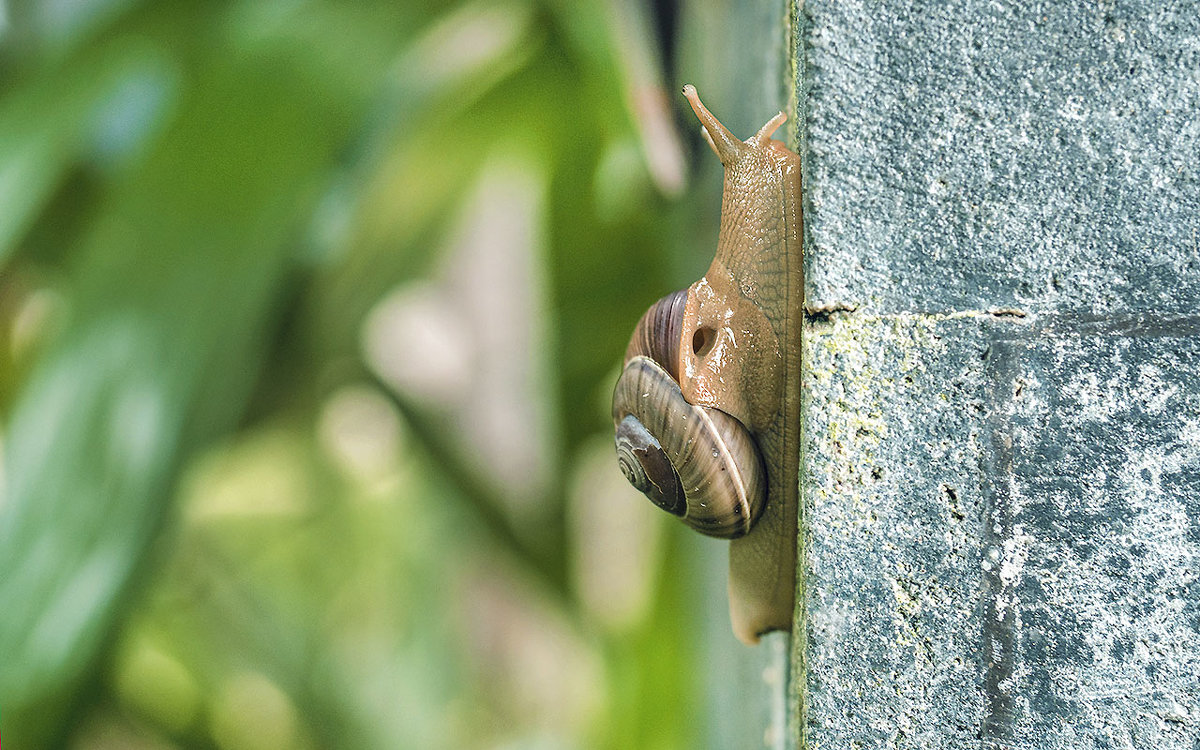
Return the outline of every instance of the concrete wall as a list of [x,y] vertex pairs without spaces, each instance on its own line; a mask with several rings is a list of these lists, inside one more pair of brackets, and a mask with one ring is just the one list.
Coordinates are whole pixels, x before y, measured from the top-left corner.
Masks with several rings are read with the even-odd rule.
[[1049,2],[807,0],[798,8],[796,78],[807,179],[808,306],[802,484],[806,638],[795,647],[791,674],[806,714],[793,728],[813,748],[1200,748],[1200,167],[1200,2]]

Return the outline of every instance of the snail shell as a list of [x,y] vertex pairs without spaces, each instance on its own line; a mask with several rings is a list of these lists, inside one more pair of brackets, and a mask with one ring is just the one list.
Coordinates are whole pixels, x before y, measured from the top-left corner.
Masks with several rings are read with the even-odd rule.
[[636,329],[624,369],[614,392],[613,411],[618,462],[627,479],[658,506],[679,517],[699,532],[724,539],[745,536],[762,510],[766,493],[762,462],[752,437],[740,421],[718,409],[694,405],[685,400],[672,364],[677,361],[680,321],[686,292],[676,292],[652,306]]

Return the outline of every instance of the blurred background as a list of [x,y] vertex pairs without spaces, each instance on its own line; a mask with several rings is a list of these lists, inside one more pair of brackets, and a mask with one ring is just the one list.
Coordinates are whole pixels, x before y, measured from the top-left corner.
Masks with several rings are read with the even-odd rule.
[[704,77],[719,77],[723,60],[700,52],[728,9],[621,1],[424,2],[8,0],[0,2],[0,724],[12,748],[690,748],[714,732],[705,670],[720,669],[722,656],[698,657],[708,632],[727,638],[723,544],[694,538],[626,486],[613,461],[609,402],[622,352],[637,318],[653,300],[700,277],[715,248],[720,175],[676,93],[687,75],[734,132],[749,134],[774,111],[731,112]]

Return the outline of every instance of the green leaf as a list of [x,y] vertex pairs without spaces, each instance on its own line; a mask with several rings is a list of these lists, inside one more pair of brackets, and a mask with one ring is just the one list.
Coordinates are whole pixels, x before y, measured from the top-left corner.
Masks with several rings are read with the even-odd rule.
[[193,450],[236,425],[261,365],[294,249],[291,241],[315,200],[317,185],[351,132],[354,99],[291,57],[304,49],[217,49],[210,60],[189,76],[178,116],[145,161],[115,178],[98,221],[78,254],[72,315],[67,329],[32,374],[16,401],[6,443],[6,468],[0,516],[0,597],[8,614],[0,620],[0,705],[5,706],[6,732],[23,747],[35,747],[54,736],[121,618],[153,540],[168,517],[176,471]]
[[13,252],[72,166],[94,143],[96,115],[102,114],[106,103],[128,90],[130,82],[154,76],[163,64],[162,59],[144,44],[126,43],[89,51],[63,67],[40,71],[26,79],[0,101],[0,204],[5,208],[0,213],[0,268]]

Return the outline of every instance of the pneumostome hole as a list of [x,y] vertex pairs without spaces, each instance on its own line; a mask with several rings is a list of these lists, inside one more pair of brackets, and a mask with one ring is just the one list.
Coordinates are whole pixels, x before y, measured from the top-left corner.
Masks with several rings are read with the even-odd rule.
[[715,330],[705,327],[700,327],[696,329],[692,339],[692,347],[694,354],[698,357],[703,357],[707,355],[714,345],[716,338],[716,334]]

